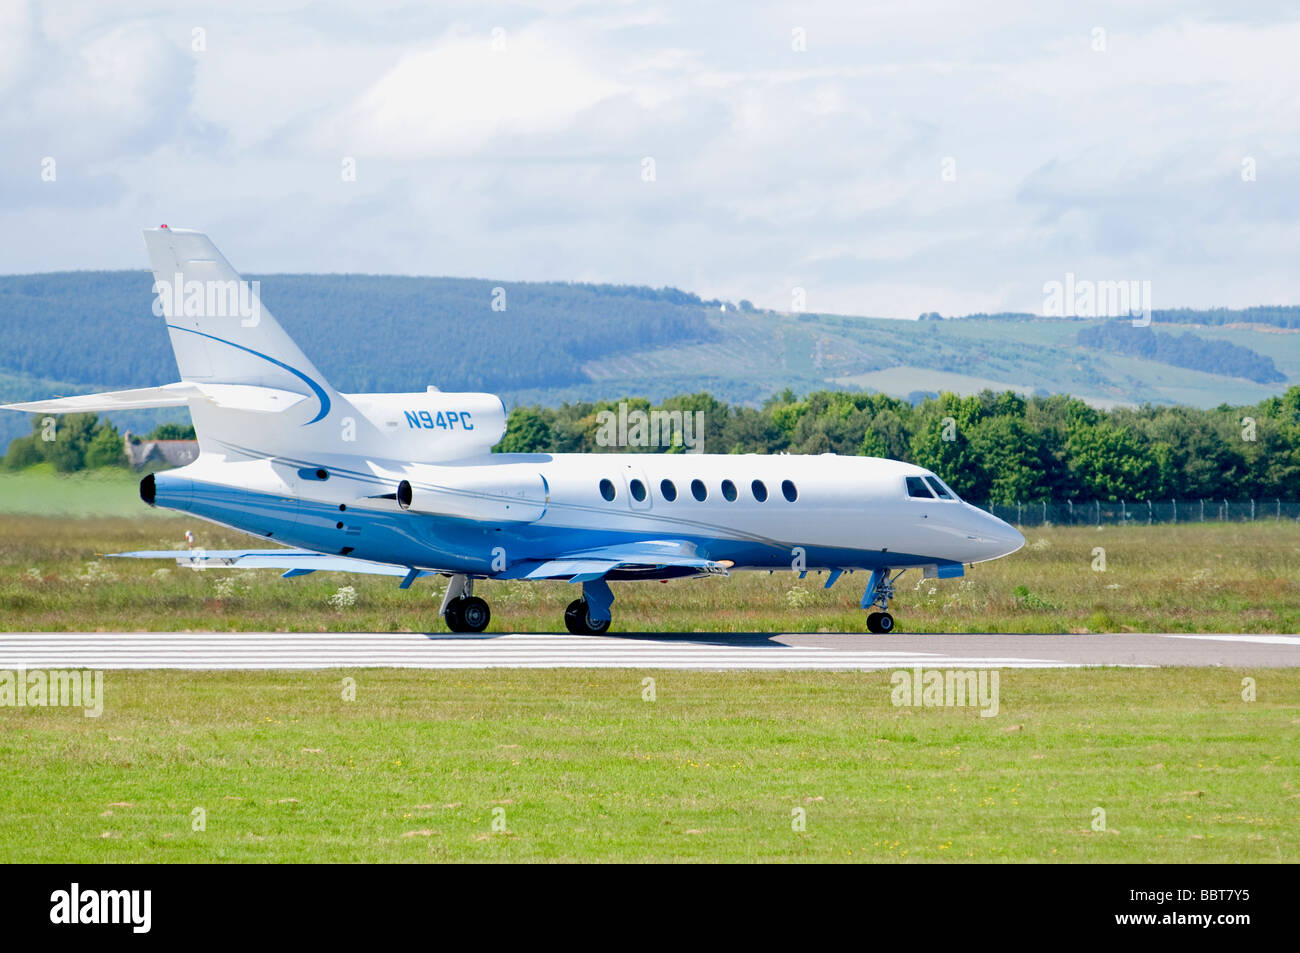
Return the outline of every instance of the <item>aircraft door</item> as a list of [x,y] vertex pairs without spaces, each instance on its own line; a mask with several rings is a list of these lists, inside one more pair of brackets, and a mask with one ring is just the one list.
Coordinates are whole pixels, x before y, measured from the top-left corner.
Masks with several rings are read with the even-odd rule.
[[623,469],[624,488],[629,507],[633,510],[648,511],[653,507],[651,488],[643,467],[634,463],[625,463]]

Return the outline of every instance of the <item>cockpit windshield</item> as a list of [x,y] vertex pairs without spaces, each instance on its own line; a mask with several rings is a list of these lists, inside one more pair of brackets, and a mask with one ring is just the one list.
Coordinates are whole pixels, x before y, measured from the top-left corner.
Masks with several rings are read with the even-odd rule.
[[954,499],[953,495],[937,477],[928,474],[925,478],[927,482],[940,499]]
[[917,498],[932,499],[934,494],[927,488],[926,484],[920,477],[910,476],[906,478],[906,486],[909,497]]
[[947,485],[936,476],[932,475],[928,475],[924,478],[938,497],[945,500],[957,500],[957,495]]

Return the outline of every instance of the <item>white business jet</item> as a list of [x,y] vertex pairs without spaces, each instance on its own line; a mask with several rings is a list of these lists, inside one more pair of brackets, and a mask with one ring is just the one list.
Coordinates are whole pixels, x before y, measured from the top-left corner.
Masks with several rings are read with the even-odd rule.
[[404,589],[425,574],[450,577],[440,612],[453,632],[481,632],[490,623],[489,605],[473,593],[475,580],[565,580],[582,588],[564,614],[570,633],[603,633],[611,626],[612,581],[661,580],[749,570],[826,571],[828,588],[847,572],[867,575],[861,603],[870,632],[891,632],[895,622],[887,610],[899,575],[910,568],[939,579],[962,576],[967,565],[1008,555],[1023,546],[1023,536],[1004,521],[964,501],[936,474],[905,462],[867,457],[671,453],[492,454],[507,425],[500,398],[486,393],[443,393],[342,394],[334,390],[260,302],[256,285],[243,281],[205,234],[163,225],[143,232],[156,284],[155,311],[166,323],[181,380],[155,387],[7,405],[8,410],[54,413],[188,406],[201,450],[192,464],[146,476],[139,491],[146,504],[187,512],[286,547],[199,552],[157,551],[114,554],[126,558],[175,558],[181,565],[281,569],[288,578],[322,570],[393,575]]

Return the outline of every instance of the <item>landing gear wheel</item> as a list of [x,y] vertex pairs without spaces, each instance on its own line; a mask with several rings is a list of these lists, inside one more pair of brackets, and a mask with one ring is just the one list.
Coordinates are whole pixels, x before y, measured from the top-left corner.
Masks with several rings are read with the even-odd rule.
[[459,632],[463,631],[459,611],[459,603],[463,600],[459,599],[453,599],[448,605],[443,614],[444,621],[450,631],[455,632]]
[[894,618],[887,612],[876,612],[868,615],[867,620],[867,627],[870,632],[878,634],[886,634],[892,632],[894,628]]
[[473,633],[482,632],[490,622],[490,610],[487,603],[479,597],[461,597],[451,600],[444,614],[444,619],[450,631]]
[[608,619],[598,622],[591,620],[588,611],[588,607],[585,599],[577,599],[569,604],[565,612],[565,624],[569,632],[575,634],[601,634],[607,631],[612,620]]

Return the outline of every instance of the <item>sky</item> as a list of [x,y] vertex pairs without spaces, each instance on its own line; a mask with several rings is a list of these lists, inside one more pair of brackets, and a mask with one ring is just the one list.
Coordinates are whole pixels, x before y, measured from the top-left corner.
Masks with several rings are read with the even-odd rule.
[[0,273],[146,267],[140,228],[164,223],[205,230],[241,272],[357,272],[666,285],[766,308],[900,317],[1007,310],[1041,312],[1048,281],[1149,281],[1154,308],[1300,304],[1300,6],[1278,3],[909,0],[824,3],[345,3],[226,0],[220,3],[0,1]]

